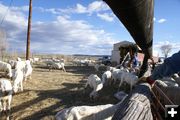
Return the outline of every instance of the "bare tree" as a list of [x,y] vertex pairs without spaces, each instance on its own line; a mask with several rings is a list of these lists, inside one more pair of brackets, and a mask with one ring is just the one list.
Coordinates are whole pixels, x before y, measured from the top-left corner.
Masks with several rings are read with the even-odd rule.
[[8,47],[8,45],[6,37],[6,32],[4,30],[0,29],[0,58],[3,60],[6,54],[6,51]]
[[160,48],[162,52],[163,55],[164,53],[164,57],[167,58],[168,54],[170,53],[172,49],[172,45],[168,44],[164,45],[163,44]]

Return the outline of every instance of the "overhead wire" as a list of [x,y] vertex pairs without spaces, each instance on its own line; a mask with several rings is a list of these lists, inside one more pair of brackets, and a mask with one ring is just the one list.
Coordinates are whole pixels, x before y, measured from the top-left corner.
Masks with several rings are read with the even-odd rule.
[[2,25],[9,10],[12,5],[13,1],[14,0],[11,0],[7,9],[3,17],[2,18],[0,25]]

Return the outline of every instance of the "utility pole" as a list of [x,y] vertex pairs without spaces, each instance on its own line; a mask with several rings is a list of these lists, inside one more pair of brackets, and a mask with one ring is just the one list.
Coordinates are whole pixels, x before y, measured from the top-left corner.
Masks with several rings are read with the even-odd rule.
[[31,24],[32,10],[32,0],[30,0],[29,3],[29,11],[28,24],[27,37],[26,51],[26,60],[29,60],[30,52],[30,36],[31,28]]

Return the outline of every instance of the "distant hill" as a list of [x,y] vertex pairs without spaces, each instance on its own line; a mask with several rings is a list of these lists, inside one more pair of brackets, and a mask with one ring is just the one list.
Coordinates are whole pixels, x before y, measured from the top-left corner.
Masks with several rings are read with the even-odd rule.
[[110,57],[112,55],[90,55],[78,54],[73,54],[73,56],[80,56],[93,57],[100,57],[109,56]]

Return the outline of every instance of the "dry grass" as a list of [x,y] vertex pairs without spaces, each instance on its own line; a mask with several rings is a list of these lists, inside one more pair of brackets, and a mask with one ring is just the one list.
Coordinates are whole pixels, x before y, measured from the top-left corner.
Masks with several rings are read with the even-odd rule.
[[107,87],[103,89],[104,90],[100,92],[100,96],[98,100],[93,101],[89,99],[89,94],[91,91],[90,87],[84,93],[84,88],[86,80],[85,80],[90,74],[95,73],[99,75],[99,77],[101,73],[96,73],[93,67],[79,66],[66,66],[67,73],[60,70],[56,70],[50,71],[41,65],[36,65],[34,66],[33,67],[33,72],[32,79],[25,82],[24,83],[24,91],[17,94],[13,96],[12,106],[11,117],[14,120],[37,120],[41,119],[46,120],[54,120],[54,117],[57,112],[62,109],[66,107],[69,107],[79,105],[95,105],[100,104],[117,103],[117,100],[113,97],[113,93],[117,91],[117,87]]

